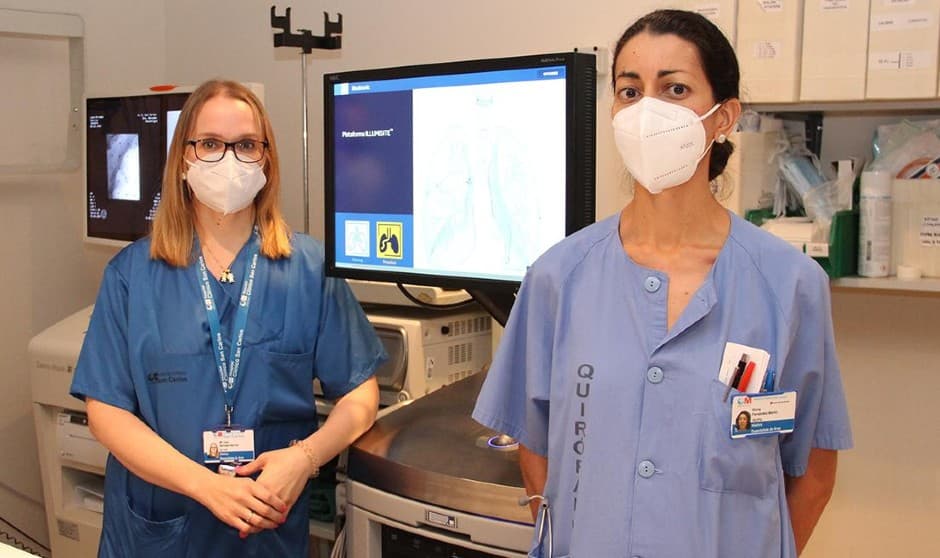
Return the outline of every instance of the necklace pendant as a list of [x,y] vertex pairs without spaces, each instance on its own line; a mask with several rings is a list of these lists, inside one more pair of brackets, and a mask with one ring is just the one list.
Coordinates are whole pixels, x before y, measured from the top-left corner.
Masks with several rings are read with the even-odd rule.
[[218,280],[222,283],[234,283],[234,275],[230,269],[226,268],[221,273]]

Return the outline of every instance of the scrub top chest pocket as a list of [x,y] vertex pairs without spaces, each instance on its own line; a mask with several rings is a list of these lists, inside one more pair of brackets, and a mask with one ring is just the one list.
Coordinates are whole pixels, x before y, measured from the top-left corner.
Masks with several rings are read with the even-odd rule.
[[264,421],[278,422],[315,419],[315,409],[313,388],[314,366],[314,352],[296,353],[285,353],[262,350],[257,350],[259,361],[263,369],[267,371],[267,381],[257,387],[268,393],[261,414]]
[[709,388],[708,401],[710,408],[701,422],[699,461],[700,485],[703,490],[721,493],[739,493],[761,498],[765,497],[777,490],[779,459],[779,436],[775,435],[733,439],[730,434],[731,397],[726,398],[727,386],[718,379],[713,379]]

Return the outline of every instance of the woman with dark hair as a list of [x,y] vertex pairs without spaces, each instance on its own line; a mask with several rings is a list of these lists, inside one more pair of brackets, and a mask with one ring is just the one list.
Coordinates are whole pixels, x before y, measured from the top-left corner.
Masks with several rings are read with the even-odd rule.
[[[741,111],[738,66],[731,45],[709,20],[691,12],[663,10],[648,14],[628,28],[617,44],[612,70],[614,93],[612,123],[617,147],[637,186],[632,200],[618,214],[579,231],[547,251],[528,271],[474,411],[474,419],[520,440],[520,464],[527,493],[543,495],[550,505],[553,549],[537,540],[532,555],[590,557],[621,556],[727,558],[750,556],[792,558],[802,550],[832,491],[837,450],[850,448],[852,439],[832,334],[828,277],[810,258],[724,209],[714,198],[710,182],[722,172],[733,147],[727,140]],[[718,374],[728,342],[758,348],[770,353],[769,371],[776,379],[771,391],[798,392],[794,431],[786,435],[732,438],[732,398]]]
[[739,412],[735,421],[735,427],[738,432],[744,432],[748,431],[751,427],[751,415],[747,410]]
[[[379,391],[373,373],[385,350],[345,282],[324,276],[323,247],[306,235],[290,233],[280,211],[278,151],[268,114],[256,96],[239,82],[212,80],[195,89],[183,107],[168,154],[160,203],[152,233],[122,250],[107,266],[71,386],[71,394],[86,401],[90,431],[110,452],[106,470],[103,527],[98,553],[101,558],[307,556],[309,532],[307,481],[325,464],[373,424]],[[312,384],[318,378],[325,394],[338,400],[324,425],[319,429]]]

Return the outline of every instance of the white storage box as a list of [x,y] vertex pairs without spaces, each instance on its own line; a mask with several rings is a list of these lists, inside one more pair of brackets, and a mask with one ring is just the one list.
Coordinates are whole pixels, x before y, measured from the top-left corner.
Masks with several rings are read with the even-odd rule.
[[909,180],[895,179],[892,185],[892,274],[896,273],[897,265],[914,266],[919,267],[924,277],[940,277],[940,180],[932,179],[917,179]]
[[804,2],[791,0],[747,0],[738,3],[737,53],[741,72],[741,101],[757,103],[793,102],[798,100],[799,88],[802,26]]
[[875,99],[931,98],[937,94],[938,84],[938,47],[940,43],[940,27],[937,20],[940,9],[940,0],[871,1],[869,33],[868,64],[866,98]]
[[802,49],[802,70],[800,99],[804,101],[834,101],[861,100],[865,98],[869,9],[869,0],[819,0],[805,3]]

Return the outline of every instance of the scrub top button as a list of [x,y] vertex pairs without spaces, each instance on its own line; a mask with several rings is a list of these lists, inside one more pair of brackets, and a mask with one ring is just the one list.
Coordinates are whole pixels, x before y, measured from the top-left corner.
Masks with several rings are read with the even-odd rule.
[[661,383],[664,377],[663,370],[657,366],[653,366],[648,369],[647,374],[647,378],[650,383],[655,384]]
[[650,293],[654,293],[658,291],[661,285],[661,280],[654,276],[648,276],[644,281],[644,287],[646,291]]
[[643,478],[650,478],[654,474],[655,470],[654,464],[648,460],[642,460],[638,465],[638,474]]

